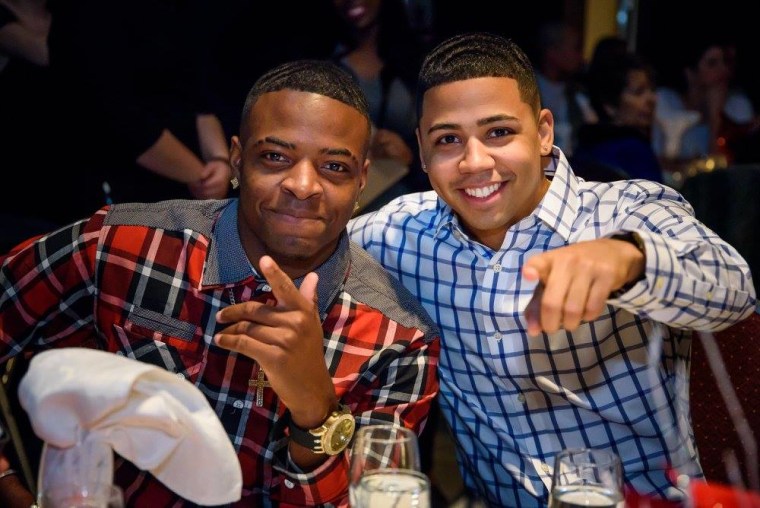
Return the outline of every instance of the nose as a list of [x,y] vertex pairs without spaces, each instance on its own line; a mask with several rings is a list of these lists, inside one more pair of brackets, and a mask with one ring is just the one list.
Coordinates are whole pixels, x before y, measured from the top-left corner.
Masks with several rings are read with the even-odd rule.
[[490,154],[488,148],[479,140],[475,137],[469,137],[465,145],[464,155],[459,164],[459,170],[463,173],[473,173],[493,169],[495,163],[494,159]]
[[305,159],[297,162],[292,166],[282,184],[284,189],[300,200],[305,200],[322,192],[322,188],[319,179],[319,173],[312,161]]

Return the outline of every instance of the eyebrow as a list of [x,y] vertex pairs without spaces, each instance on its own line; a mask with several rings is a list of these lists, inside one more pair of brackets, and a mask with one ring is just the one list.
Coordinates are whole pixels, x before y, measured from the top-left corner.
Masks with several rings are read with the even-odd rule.
[[294,149],[296,148],[296,145],[288,142],[279,138],[271,136],[268,136],[263,139],[256,140],[255,147],[265,143],[271,143],[283,147],[283,148]]
[[357,158],[350,150],[343,148],[325,148],[321,150],[321,153],[329,155],[344,156],[351,158],[354,161],[358,162]]
[[[298,147],[294,144],[273,136],[268,136],[255,142],[255,145],[258,146],[268,142],[288,149],[295,149]],[[344,148],[323,148],[319,152],[327,155],[344,156],[349,157],[354,161],[358,162],[358,158],[349,150]]]
[[[480,119],[476,121],[476,126],[482,126],[501,121],[520,121],[517,117],[505,114],[499,114]],[[450,123],[441,123],[439,124],[435,124],[430,127],[427,132],[429,134],[437,130],[445,130],[458,128],[460,124]]]

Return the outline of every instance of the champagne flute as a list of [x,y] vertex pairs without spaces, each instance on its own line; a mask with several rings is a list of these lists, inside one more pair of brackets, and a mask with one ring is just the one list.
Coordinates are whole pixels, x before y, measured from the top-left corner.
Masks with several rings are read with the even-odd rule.
[[622,469],[619,457],[608,450],[580,448],[563,450],[556,456],[553,474],[551,495],[549,508],[612,507],[622,506],[623,501],[622,484]]
[[38,496],[37,503],[40,508],[124,508],[123,494],[119,488],[113,484],[113,452],[110,445],[92,436],[86,436],[75,445],[67,448],[61,448],[46,442],[43,446],[38,475]]
[[416,434],[409,429],[388,424],[366,426],[358,429],[351,452],[349,488],[351,506],[363,508],[393,506],[398,508],[407,507],[425,508],[430,506],[430,487],[428,478],[420,470],[420,460],[419,447]]

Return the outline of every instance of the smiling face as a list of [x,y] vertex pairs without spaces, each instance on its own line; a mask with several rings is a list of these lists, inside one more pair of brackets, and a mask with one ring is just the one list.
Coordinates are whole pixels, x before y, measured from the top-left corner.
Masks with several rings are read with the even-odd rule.
[[355,202],[366,182],[368,163],[366,158],[369,130],[367,119],[357,110],[339,101],[317,94],[286,89],[261,95],[251,109],[246,126],[239,137],[233,137],[232,160],[240,181],[239,233],[249,259],[257,260],[264,254],[271,255],[288,275],[295,278],[307,273],[322,263],[333,253],[339,238],[352,214]]
[[549,183],[543,172],[542,155],[549,155],[553,139],[553,118],[548,110],[541,110],[537,116],[529,104],[522,100],[515,79],[501,77],[483,77],[452,82],[430,88],[424,95],[418,133],[421,155],[432,185],[440,197],[454,209],[463,225],[474,238],[493,249],[499,249],[508,228],[531,213],[545,194]]

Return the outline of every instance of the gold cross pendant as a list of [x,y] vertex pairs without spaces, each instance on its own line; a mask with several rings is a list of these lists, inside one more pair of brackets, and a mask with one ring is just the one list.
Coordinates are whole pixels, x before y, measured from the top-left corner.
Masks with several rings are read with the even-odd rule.
[[271,387],[271,384],[266,380],[265,373],[260,367],[256,378],[250,379],[248,384],[250,388],[256,386],[256,396],[255,405],[259,407],[263,407],[263,392],[264,388]]

